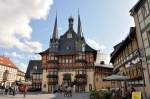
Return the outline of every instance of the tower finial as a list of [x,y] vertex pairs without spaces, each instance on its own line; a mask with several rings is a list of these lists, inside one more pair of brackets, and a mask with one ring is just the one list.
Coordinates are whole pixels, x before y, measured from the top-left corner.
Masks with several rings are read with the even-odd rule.
[[79,11],[79,7],[78,10],[78,27],[77,31],[79,31],[77,33],[78,37],[83,37],[82,29],[80,17]]
[[54,27],[52,37],[52,39],[58,39],[58,33],[57,20],[57,12],[56,10],[56,15]]
[[74,20],[72,16],[70,16],[68,20],[69,22],[69,30],[73,30],[73,22]]

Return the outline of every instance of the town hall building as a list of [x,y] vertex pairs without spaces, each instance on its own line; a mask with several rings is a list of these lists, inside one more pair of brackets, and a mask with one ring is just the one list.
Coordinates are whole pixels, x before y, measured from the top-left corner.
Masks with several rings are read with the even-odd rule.
[[69,17],[68,22],[69,22],[69,26],[67,31],[59,38],[58,35],[57,16],[56,16],[52,38],[50,38],[50,42],[49,47],[48,49],[44,51],[39,53],[42,57],[42,66],[43,70],[42,81],[42,91],[45,92],[53,92],[58,86],[65,85],[73,85],[76,92],[89,91],[94,89],[94,62],[96,58],[96,55],[97,51],[92,48],[85,42],[85,38],[84,38],[81,25],[80,16],[78,16],[78,25],[77,34],[74,30],[73,25],[74,20],[73,17]]
[[26,80],[32,81],[32,85],[29,87],[34,90],[41,90],[42,92],[46,92],[51,93],[58,89],[60,87],[70,86],[72,87],[74,92],[88,92],[92,90],[97,90],[109,88],[113,87],[111,82],[103,81],[102,79],[107,76],[112,74],[113,70],[113,68],[109,65],[111,64],[105,64],[106,59],[102,59],[100,58],[104,55],[100,55],[98,51],[92,48],[86,43],[85,38],[83,34],[82,29],[80,18],[79,14],[78,17],[78,21],[77,32],[74,31],[73,24],[74,20],[73,17],[69,17],[68,21],[69,25],[67,30],[64,34],[59,37],[58,36],[57,15],[56,17],[53,31],[52,36],[50,40],[49,48],[48,48],[44,51],[37,54],[40,54],[42,58],[41,60],[30,60],[28,66],[26,73]]

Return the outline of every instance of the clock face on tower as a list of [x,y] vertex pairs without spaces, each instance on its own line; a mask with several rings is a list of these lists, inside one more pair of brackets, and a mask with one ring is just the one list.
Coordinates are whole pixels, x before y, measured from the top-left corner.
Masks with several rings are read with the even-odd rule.
[[72,34],[70,33],[68,33],[67,36],[67,38],[72,38]]

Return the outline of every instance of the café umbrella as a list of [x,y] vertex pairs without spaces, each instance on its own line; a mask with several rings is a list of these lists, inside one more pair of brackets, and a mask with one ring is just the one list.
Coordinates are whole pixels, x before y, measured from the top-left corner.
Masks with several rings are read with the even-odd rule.
[[113,75],[108,76],[104,78],[103,77],[103,81],[124,81],[129,80],[129,77],[128,76],[116,75],[113,74]]
[[17,83],[21,84],[25,84],[30,85],[33,83],[30,81],[21,81]]

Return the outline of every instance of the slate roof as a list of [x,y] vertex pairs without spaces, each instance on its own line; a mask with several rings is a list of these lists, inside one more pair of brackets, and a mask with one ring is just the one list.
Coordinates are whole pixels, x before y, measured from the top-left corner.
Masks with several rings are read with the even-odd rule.
[[132,16],[132,12],[133,13],[139,10],[139,9],[146,0],[139,0],[133,7],[130,11],[131,13]]
[[[26,78],[30,78],[32,76],[29,74],[34,73],[42,73],[42,61],[40,60],[30,60],[28,65],[27,70],[25,76]],[[37,67],[37,69],[34,68]]]
[[[58,45],[58,51],[56,53],[57,55],[72,54],[76,54],[77,51],[78,53],[78,49],[76,45],[76,42],[83,43],[85,44],[85,52],[95,52],[96,54],[97,51],[89,46],[85,41],[84,38],[80,41],[78,39],[80,38],[77,37],[77,33],[76,33],[73,31],[69,32],[68,30],[64,35],[61,36],[58,42],[59,42]],[[44,54],[49,52],[50,50],[50,48],[46,49],[45,51],[38,53],[40,54]],[[70,33],[72,34],[72,38],[68,39],[67,38],[67,34]],[[69,48],[67,51],[67,46]]]
[[45,54],[49,52],[49,48],[44,51],[37,54]]
[[[65,53],[66,52],[70,53],[71,52],[75,52],[76,50],[76,44],[78,37],[77,39],[77,34],[73,31],[68,31],[63,35],[61,36],[58,42],[59,42],[58,52],[61,53]],[[72,34],[72,38],[69,38],[68,40],[67,36],[68,34]],[[67,50],[67,48],[68,48],[68,49]]]
[[[85,41],[82,31],[81,23],[80,18],[80,16],[78,16],[78,31],[77,31],[78,33],[75,32],[73,28],[69,28],[62,36],[59,37],[61,38],[56,39],[55,40],[53,36],[52,40],[53,38],[53,43],[51,39],[50,41],[50,47],[46,50],[42,52],[39,53],[40,55],[45,54],[49,52],[55,53],[55,55],[64,55],[75,54],[79,52],[83,51],[83,45],[84,47],[84,51],[87,52],[93,52],[95,57],[93,58],[97,59],[96,58],[97,51],[89,46]],[[73,25],[72,25],[73,23],[70,23],[74,20],[70,21],[69,19],[69,26],[73,27]],[[56,34],[56,31],[53,31],[53,34]],[[69,35],[71,35],[73,36],[68,38]],[[56,20],[55,25],[57,22]]]
[[124,46],[129,40],[131,40],[132,37],[135,37],[136,33],[136,28],[135,27],[131,27],[130,30],[129,34],[128,35],[125,39],[126,40],[124,40],[115,46],[114,45],[114,50],[111,54],[111,58],[110,62],[114,62],[113,61],[114,58],[117,54]]

